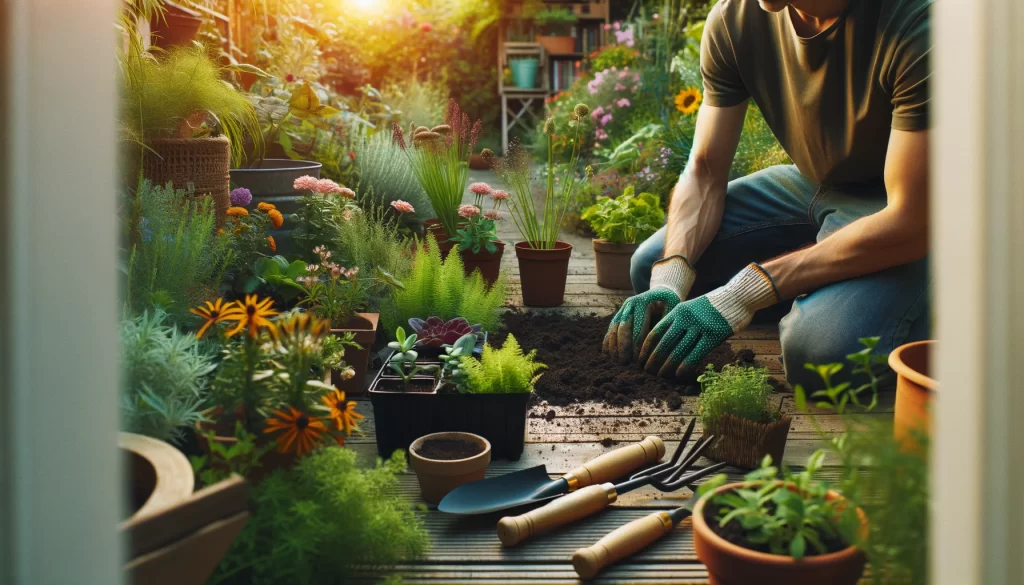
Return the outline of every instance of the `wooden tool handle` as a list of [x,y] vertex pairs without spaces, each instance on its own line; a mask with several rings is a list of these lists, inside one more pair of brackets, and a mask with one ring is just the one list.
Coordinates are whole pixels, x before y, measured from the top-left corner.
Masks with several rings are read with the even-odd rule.
[[499,538],[505,546],[514,546],[530,538],[544,533],[555,528],[581,519],[603,509],[616,499],[617,495],[613,484],[607,484],[589,486],[567,495],[558,498],[545,505],[518,516],[502,518],[498,524],[497,530]]
[[576,550],[572,558],[573,567],[581,578],[589,579],[595,576],[604,568],[645,548],[672,530],[673,524],[668,512],[661,511],[635,520],[609,533],[592,546]]
[[617,480],[635,471],[643,466],[660,460],[665,455],[665,447],[663,442],[659,437],[649,436],[638,443],[627,445],[604,454],[572,470],[564,476],[570,487],[570,491],[587,486],[596,485]]

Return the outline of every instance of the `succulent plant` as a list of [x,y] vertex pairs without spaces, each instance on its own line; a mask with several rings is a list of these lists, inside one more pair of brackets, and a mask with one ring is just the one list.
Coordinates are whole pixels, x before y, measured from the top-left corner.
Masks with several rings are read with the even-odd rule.
[[445,321],[438,317],[432,316],[427,319],[409,318],[409,325],[415,331],[417,338],[416,346],[422,348],[429,348],[440,349],[446,345],[453,345],[462,337],[467,334],[479,334],[481,330],[481,325],[470,325],[466,319],[460,317]]

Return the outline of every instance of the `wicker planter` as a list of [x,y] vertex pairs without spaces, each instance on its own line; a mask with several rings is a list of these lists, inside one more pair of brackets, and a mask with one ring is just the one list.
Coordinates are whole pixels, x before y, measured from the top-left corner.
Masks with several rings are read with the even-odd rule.
[[771,423],[758,423],[729,414],[723,414],[713,425],[704,424],[704,436],[715,435],[716,439],[707,452],[709,458],[718,461],[723,461],[738,467],[753,469],[759,466],[766,455],[771,455],[774,464],[781,464],[792,419],[784,416],[779,420]]
[[209,195],[214,199],[218,222],[223,222],[230,203],[230,144],[227,137],[220,137],[154,139],[147,142],[148,148],[144,150],[143,161],[143,176],[156,185],[164,185],[170,181],[176,189],[186,189],[192,183],[196,195]]

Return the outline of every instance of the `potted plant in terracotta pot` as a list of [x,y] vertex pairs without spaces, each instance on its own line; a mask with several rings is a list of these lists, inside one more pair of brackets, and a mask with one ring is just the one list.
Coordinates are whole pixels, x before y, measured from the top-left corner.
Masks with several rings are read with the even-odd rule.
[[912,441],[915,429],[927,435],[930,431],[930,411],[932,400],[938,391],[938,383],[931,375],[930,356],[937,342],[932,340],[906,344],[897,348],[889,355],[888,362],[897,375],[894,422],[894,434],[900,441]]
[[701,388],[697,409],[705,436],[713,435],[717,438],[706,453],[709,458],[743,468],[756,468],[768,454],[775,461],[782,461],[791,422],[790,418],[781,414],[781,399],[778,406],[773,408],[769,401],[773,388],[768,382],[769,374],[765,368],[744,366],[736,364],[725,365],[720,372],[715,372],[713,364],[708,364],[706,371],[697,378]]
[[554,55],[562,55],[576,53],[576,40],[572,33],[578,18],[572,10],[566,7],[547,7],[532,12],[531,16],[535,24],[540,27],[542,34],[538,34],[536,38],[538,43],[542,45],[548,52]]
[[512,196],[508,200],[510,216],[524,240],[514,246],[519,263],[523,300],[526,306],[557,306],[563,304],[565,286],[572,246],[557,239],[563,222],[577,188],[592,177],[593,170],[588,166],[583,177],[577,176],[582,129],[589,119],[590,108],[584,104],[576,104],[571,117],[569,131],[573,136],[569,141],[572,148],[568,163],[560,174],[556,169],[554,137],[556,130],[553,118],[548,118],[543,126],[548,148],[547,174],[542,209],[538,207],[533,191],[529,155],[518,145],[514,145],[507,156],[497,163],[496,170],[501,178],[512,187]]
[[619,197],[613,198],[608,197],[600,199],[582,212],[581,219],[588,222],[598,237],[593,240],[596,262],[597,282],[599,286],[615,289],[632,289],[630,274],[631,259],[639,244],[655,233],[664,224],[665,216],[658,197],[650,193],[635,194],[633,186],[628,186]]
[[163,10],[149,16],[152,45],[166,49],[189,45],[195,38],[203,22],[201,13],[168,0],[162,0]]
[[[491,287],[499,278],[501,258],[506,244],[497,238],[495,222],[501,218],[500,210],[502,202],[508,198],[508,193],[501,190],[494,190],[488,183],[477,182],[468,187],[475,197],[474,204],[464,204],[459,207],[459,216],[466,220],[465,226],[459,228],[452,240],[457,244],[467,276],[479,270],[486,284]],[[491,209],[483,210],[485,198],[491,200]]]
[[415,440],[409,447],[410,466],[416,473],[422,496],[429,504],[436,505],[450,491],[463,484],[483,479],[491,458],[491,445],[485,438],[470,433],[456,432],[440,432],[426,435]]

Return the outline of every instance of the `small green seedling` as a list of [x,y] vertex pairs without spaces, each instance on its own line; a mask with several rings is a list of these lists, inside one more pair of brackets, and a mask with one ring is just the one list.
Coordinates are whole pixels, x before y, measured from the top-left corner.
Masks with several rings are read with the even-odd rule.
[[468,375],[463,367],[463,359],[471,356],[477,341],[476,334],[468,333],[461,337],[453,344],[444,346],[445,355],[438,356],[442,363],[441,376],[450,383],[461,393],[467,393]]
[[396,329],[396,341],[390,342],[387,346],[395,351],[388,361],[388,367],[398,375],[403,380],[403,388],[407,388],[412,378],[421,372],[430,370],[425,367],[416,364],[416,359],[420,356],[414,348],[418,336],[414,333],[407,336],[404,330],[401,326]]

